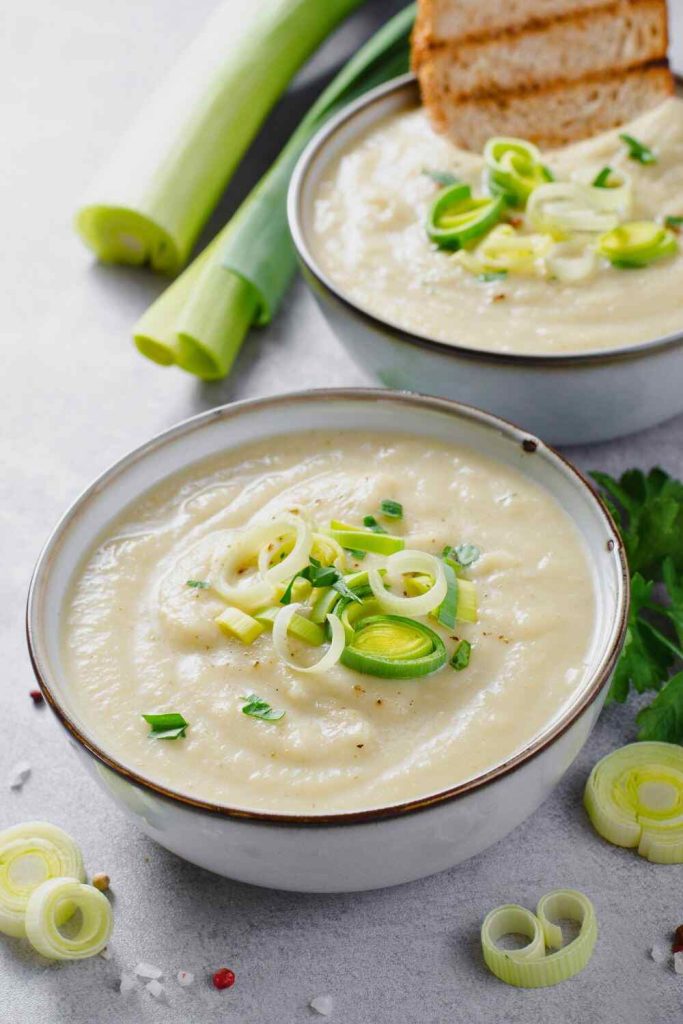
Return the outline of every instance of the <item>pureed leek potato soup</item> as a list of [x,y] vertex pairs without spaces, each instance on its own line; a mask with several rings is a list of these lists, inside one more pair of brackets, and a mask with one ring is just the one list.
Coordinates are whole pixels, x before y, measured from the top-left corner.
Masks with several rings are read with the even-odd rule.
[[542,153],[522,140],[492,139],[482,155],[459,150],[432,130],[422,109],[411,109],[389,116],[352,143],[330,167],[318,186],[309,241],[320,267],[343,294],[369,312],[417,335],[489,351],[547,355],[611,349],[648,341],[683,329],[680,295],[683,288],[683,260],[677,236],[683,220],[683,101],[672,98],[627,126],[554,152]]
[[594,586],[581,536],[556,499],[521,473],[463,448],[436,441],[351,432],[283,436],[198,464],[147,493],[115,521],[82,565],[70,591],[64,618],[63,655],[73,705],[87,729],[108,754],[157,783],[208,801],[251,810],[318,814],[391,805],[453,786],[508,759],[546,729],[577,696],[585,684],[594,624]]

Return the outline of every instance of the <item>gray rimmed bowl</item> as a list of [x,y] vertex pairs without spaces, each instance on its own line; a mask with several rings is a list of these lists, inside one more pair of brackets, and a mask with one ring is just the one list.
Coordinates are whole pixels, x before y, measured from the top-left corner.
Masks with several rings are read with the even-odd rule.
[[531,355],[488,352],[469,347],[465,329],[459,344],[449,344],[411,333],[355,304],[319,266],[310,241],[314,198],[318,184],[339,154],[363,133],[389,115],[415,107],[420,101],[415,77],[408,74],[374,90],[344,110],[319,131],[303,153],[293,174],[288,197],[288,218],[302,271],[331,327],[355,360],[388,387],[412,389],[469,403],[524,426],[555,444],[577,444],[607,440],[647,428],[683,412],[683,311],[680,333],[638,344],[604,351],[557,355]]
[[[599,713],[624,640],[628,601],[628,574],[620,539],[608,513],[580,472],[540,440],[489,414],[441,399],[381,390],[342,389],[305,392],[244,402],[212,410],[176,426],[129,454],[98,478],[73,504],[54,530],[39,558],[30,587],[27,614],[28,643],[34,669],[43,693],[83,766],[114,802],[147,834],[183,858],[223,875],[259,885],[299,891],[354,891],[401,883],[445,869],[477,853],[507,834],[543,802],[577,756]],[[585,682],[572,701],[525,746],[505,762],[454,787],[391,806],[369,807],[358,812],[305,815],[269,813],[206,801],[168,787],[118,759],[81,720],[61,654],[61,629],[70,586],[87,553],[122,510],[169,476],[207,458],[254,441],[307,432],[313,445],[319,430],[397,432],[464,445],[519,470],[543,486],[561,503],[583,537],[596,596],[596,619]]]

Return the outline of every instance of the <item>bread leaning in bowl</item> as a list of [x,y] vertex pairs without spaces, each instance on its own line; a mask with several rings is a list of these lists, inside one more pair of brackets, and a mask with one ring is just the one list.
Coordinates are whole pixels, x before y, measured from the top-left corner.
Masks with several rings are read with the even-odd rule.
[[666,61],[667,27],[666,0],[544,0],[514,0],[509,6],[480,0],[479,24],[484,24],[486,11],[500,19],[504,7],[508,17],[521,16],[522,7],[531,18],[539,9],[562,8],[562,17],[529,21],[524,29],[499,30],[484,36],[436,42],[425,34],[425,26],[432,24],[443,29],[446,12],[450,11],[452,32],[459,23],[456,17],[471,8],[471,0],[422,0],[413,45],[413,65],[419,78],[423,100],[435,130],[447,133],[458,146],[479,150],[491,135],[519,135],[546,147],[565,144],[622,124],[656,105],[673,92],[673,80]]

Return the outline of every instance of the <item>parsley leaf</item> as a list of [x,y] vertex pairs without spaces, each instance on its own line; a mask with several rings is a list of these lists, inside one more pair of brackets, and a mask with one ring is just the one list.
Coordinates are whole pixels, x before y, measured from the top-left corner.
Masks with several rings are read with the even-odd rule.
[[366,515],[363,519],[363,525],[375,533],[384,534],[388,532],[381,526],[373,515]]
[[265,721],[270,721],[274,722],[282,719],[286,712],[282,710],[273,709],[270,704],[255,694],[251,694],[248,696],[240,698],[246,702],[242,709],[243,714]]
[[208,589],[210,585],[209,582],[202,580],[198,580],[190,579],[186,581],[186,586],[195,589]]
[[668,555],[677,571],[683,571],[683,483],[670,477],[665,471],[658,467],[651,470],[647,476],[640,470],[628,470],[618,481],[606,474],[595,472],[591,475],[607,495],[607,503],[619,527],[625,546],[631,571],[638,572],[651,579],[661,579],[663,561]]
[[658,689],[667,678],[674,656],[669,647],[661,642],[659,631],[642,617],[642,613],[652,606],[651,594],[655,583],[646,580],[637,572],[632,578],[631,591],[631,604],[624,648],[616,668],[607,700],[623,703],[628,697],[631,684],[640,693],[653,689]]
[[402,519],[403,515],[403,508],[402,504],[394,500],[388,499],[381,500],[381,512],[386,518]]
[[486,271],[477,275],[477,279],[481,282],[487,283],[505,279],[508,275],[508,270],[501,270],[499,271]]
[[640,711],[636,718],[639,729],[638,740],[655,740],[676,743],[683,741],[683,671],[674,676],[655,698],[651,704]]
[[666,227],[675,231],[680,230],[683,226],[683,216],[677,215],[667,215],[664,222]]
[[331,587],[339,592],[343,596],[358,603],[362,599],[352,590],[348,587],[341,572],[334,566],[322,566],[318,560],[310,556],[308,565],[293,576],[280,600],[280,604],[287,605],[291,603],[293,586],[296,580],[300,578],[309,581],[314,588],[324,588]]

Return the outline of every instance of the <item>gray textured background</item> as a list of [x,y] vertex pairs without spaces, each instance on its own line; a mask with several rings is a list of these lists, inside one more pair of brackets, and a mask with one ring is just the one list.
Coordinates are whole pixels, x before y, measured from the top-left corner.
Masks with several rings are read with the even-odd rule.
[[[579,799],[588,770],[599,756],[633,737],[634,708],[608,710],[559,790],[527,823],[481,857],[442,875],[396,889],[360,895],[317,897],[268,892],[223,880],[186,864],[137,833],[82,773],[48,710],[34,708],[27,694],[33,684],[23,641],[23,604],[31,566],[53,522],[89,479],[131,448],[174,421],[226,401],[309,385],[366,383],[328,331],[299,281],[274,326],[251,336],[229,381],[210,386],[142,361],[129,342],[130,326],[162,285],[147,273],[95,266],[73,238],[69,221],[82,190],[148,92],[211,7],[211,0],[118,0],[9,0],[3,7],[0,46],[2,132],[2,319],[0,634],[1,641],[0,826],[29,818],[48,818],[68,828],[81,841],[89,868],[111,873],[117,919],[111,959],[48,967],[19,942],[0,938],[0,1023],[7,1024],[138,1024],[161,1020],[174,1024],[283,1024],[318,1019],[306,1006],[314,994],[330,993],[336,1002],[332,1019],[347,1024],[405,1024],[549,1022],[657,1024],[683,1018],[683,979],[650,961],[649,949],[683,919],[680,868],[655,867],[596,838],[584,818]],[[590,967],[576,979],[546,992],[508,989],[483,970],[478,949],[477,926],[489,907],[510,899],[533,905],[542,893],[558,885],[578,887],[592,896],[600,919],[601,937]],[[395,5],[377,1],[319,59],[253,150],[226,197],[217,224],[271,157],[326,70]],[[581,466],[615,470],[658,463],[683,475],[683,418],[636,438],[571,453]],[[160,1005],[141,989],[124,1002],[115,988],[120,971],[143,958],[158,964],[171,978],[180,967],[195,971],[198,982],[186,991],[169,982],[167,1003]],[[29,759],[34,773],[21,793],[10,793],[5,779],[18,759]],[[224,963],[235,970],[238,982],[231,991],[216,993],[207,981],[209,972]]]

